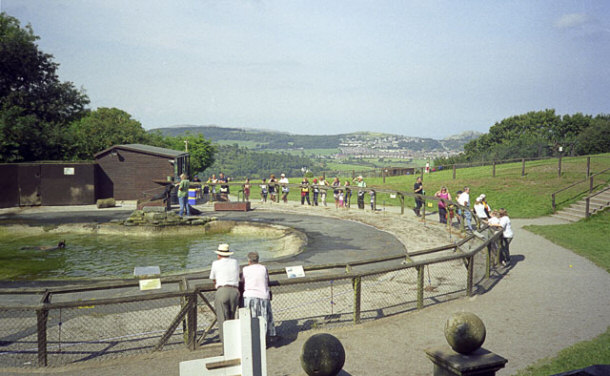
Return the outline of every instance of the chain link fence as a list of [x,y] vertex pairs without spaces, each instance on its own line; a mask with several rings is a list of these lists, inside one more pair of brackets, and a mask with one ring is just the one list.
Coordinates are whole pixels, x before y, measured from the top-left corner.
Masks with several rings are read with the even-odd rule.
[[[164,280],[161,292],[140,291],[134,281],[99,287],[89,286],[78,291],[65,289],[12,292],[2,301],[12,301],[11,306],[0,307],[0,367],[21,367],[56,366],[96,359],[106,359],[167,349],[187,347],[194,350],[197,346],[219,341],[213,304],[215,291],[209,280],[184,278],[180,281]],[[473,236],[456,247],[417,252],[420,260],[405,261],[394,259],[391,267],[384,263],[384,269],[355,271],[332,271],[310,270],[307,277],[290,279],[279,277],[271,282],[273,314],[278,335],[287,338],[296,337],[298,332],[314,328],[327,328],[350,325],[414,310],[476,292],[476,286],[486,281],[493,269],[497,259],[491,249],[496,249],[501,234],[486,230],[487,234],[483,240]],[[33,298],[40,298],[40,304],[32,304]],[[29,304],[20,307],[19,300]]]

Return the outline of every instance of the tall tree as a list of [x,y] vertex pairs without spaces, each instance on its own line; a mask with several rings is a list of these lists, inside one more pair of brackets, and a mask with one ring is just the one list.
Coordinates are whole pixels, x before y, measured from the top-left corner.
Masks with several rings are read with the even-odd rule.
[[[177,150],[184,150],[187,146],[190,157],[191,173],[194,174],[205,171],[210,166],[214,163],[216,148],[209,139],[205,139],[203,135],[199,133],[195,135],[189,132],[187,132],[180,136],[173,137],[169,136],[163,139],[163,144],[156,146],[161,146]],[[151,139],[159,141],[158,135],[153,133]]]
[[68,132],[70,152],[72,159],[93,159],[94,155],[99,152],[114,145],[140,143],[148,143],[149,137],[139,121],[131,118],[131,115],[124,111],[116,108],[100,108],[91,112],[86,116],[72,123]]
[[40,51],[36,43],[39,37],[35,35],[30,24],[21,29],[19,21],[3,12],[0,16],[0,162],[27,161],[50,159],[64,159],[63,139],[65,127],[72,121],[79,118],[86,113],[85,106],[89,103],[88,96],[75,88],[71,82],[60,82],[57,73],[58,64],[53,61],[53,56]]

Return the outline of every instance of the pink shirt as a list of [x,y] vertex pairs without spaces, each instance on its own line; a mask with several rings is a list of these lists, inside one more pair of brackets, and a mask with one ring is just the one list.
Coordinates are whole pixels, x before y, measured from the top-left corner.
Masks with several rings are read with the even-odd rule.
[[260,264],[253,264],[243,268],[244,290],[243,296],[252,298],[269,299],[268,274],[266,267]]

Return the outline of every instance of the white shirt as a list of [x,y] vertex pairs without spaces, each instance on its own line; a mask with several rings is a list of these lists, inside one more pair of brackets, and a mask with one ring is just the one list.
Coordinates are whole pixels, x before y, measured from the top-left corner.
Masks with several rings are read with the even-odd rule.
[[245,297],[252,298],[269,299],[268,274],[266,267],[260,264],[252,264],[243,268],[244,290],[243,296]]
[[503,237],[506,238],[512,238],[514,234],[513,233],[511,225],[510,219],[508,216],[504,216],[500,218],[500,225],[502,226],[503,230]]
[[226,285],[237,287],[239,286],[239,279],[240,269],[238,261],[236,259],[228,258],[221,258],[213,262],[209,278],[216,281],[215,286],[217,288],[221,286],[228,286]]
[[501,220],[497,217],[492,216],[489,220],[488,223],[489,226],[501,226],[500,221]]
[[484,204],[480,203],[478,203],[474,205],[474,209],[476,214],[478,218],[483,219],[487,219],[487,215],[485,211],[485,207]]
[[465,192],[464,192],[459,196],[458,201],[458,203],[463,206],[469,206],[469,193]]
[[289,184],[289,180],[285,177],[284,177],[280,179],[279,182],[281,184]]

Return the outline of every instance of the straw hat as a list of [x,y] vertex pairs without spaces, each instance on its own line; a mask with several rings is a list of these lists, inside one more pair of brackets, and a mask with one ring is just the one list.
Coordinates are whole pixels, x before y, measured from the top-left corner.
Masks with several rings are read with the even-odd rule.
[[229,244],[225,243],[221,244],[219,244],[218,249],[215,251],[214,252],[219,255],[222,256],[229,256],[233,254],[234,252],[230,250]]

